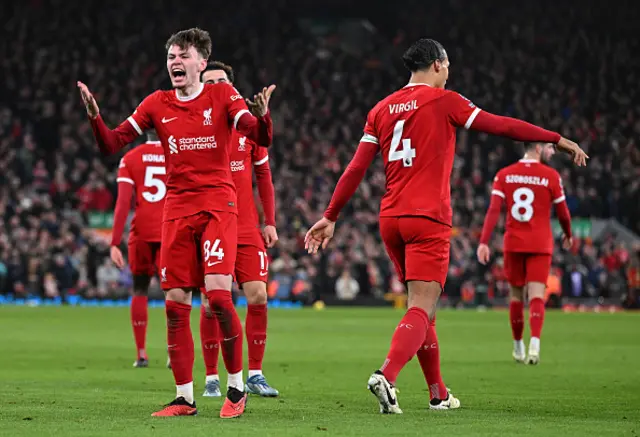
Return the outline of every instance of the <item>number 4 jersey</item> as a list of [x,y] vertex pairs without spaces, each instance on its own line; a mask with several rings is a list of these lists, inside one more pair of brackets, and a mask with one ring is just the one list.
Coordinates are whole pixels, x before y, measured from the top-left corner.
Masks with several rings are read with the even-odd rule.
[[380,217],[425,216],[444,224],[451,226],[452,213],[450,202],[450,176],[454,159],[457,127],[470,128],[480,109],[458,93],[421,84],[410,84],[379,102],[368,114],[362,142],[370,142],[378,145],[384,161],[386,180],[386,192],[381,202]]
[[[161,238],[161,231],[164,203],[167,191],[166,186],[166,172],[164,151],[160,141],[144,143],[126,153],[120,163],[117,178],[118,184],[131,184],[135,192],[135,213],[131,225],[131,238],[143,241],[159,242]],[[114,222],[114,235],[118,228],[119,217],[115,217]],[[120,237],[114,239],[119,243]],[[118,208],[116,208],[116,216],[118,215]]]
[[553,240],[550,220],[552,206],[564,202],[565,198],[563,191],[561,178],[556,170],[535,160],[523,160],[504,168],[498,172],[494,180],[492,195],[501,197],[506,202],[506,230],[504,238],[504,252],[544,253],[550,255],[553,251]]

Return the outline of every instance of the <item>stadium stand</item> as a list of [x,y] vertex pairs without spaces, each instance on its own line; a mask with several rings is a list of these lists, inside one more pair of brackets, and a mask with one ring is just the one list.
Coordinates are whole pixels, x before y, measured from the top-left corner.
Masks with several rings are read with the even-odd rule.
[[[272,254],[271,296],[304,300],[350,298],[355,293],[369,303],[402,293],[379,239],[376,214],[385,179],[378,159],[347,209],[330,249],[314,260],[303,252],[304,230],[320,216],[361,135],[366,112],[380,98],[407,80],[398,56],[414,38],[426,35],[442,41],[452,61],[450,84],[482,108],[537,123],[578,140],[591,158],[587,169],[573,168],[563,156],[553,161],[564,179],[567,200],[580,238],[570,252],[556,251],[549,294],[579,298],[611,298],[632,307],[638,305],[639,272],[640,194],[640,68],[637,8],[613,8],[597,2],[543,0],[526,4],[495,22],[491,10],[509,2],[502,0],[486,4],[453,0],[439,3],[417,2],[391,13],[380,5],[368,4],[366,10],[332,1],[307,7],[305,2],[236,0],[210,7],[200,2],[182,0],[179,9],[167,2],[85,1],[32,0],[4,5],[0,56],[0,293],[18,296],[122,296],[130,282],[130,274],[118,271],[108,258],[108,244],[101,229],[108,228],[116,192],[115,179],[117,159],[99,157],[74,81],[83,79],[96,93],[105,120],[112,125],[125,119],[147,93],[167,84],[163,43],[174,30],[197,25],[210,31],[215,45],[212,57],[232,64],[238,73],[237,87],[246,94],[271,81],[279,86],[272,105],[276,134],[271,154],[280,242]],[[494,173],[520,156],[520,147],[504,139],[460,132],[452,181],[455,226],[447,293],[450,303],[463,304],[503,297],[507,288],[501,278],[500,236],[494,236],[494,265],[483,269],[474,257]],[[597,237],[594,232],[609,224]]]

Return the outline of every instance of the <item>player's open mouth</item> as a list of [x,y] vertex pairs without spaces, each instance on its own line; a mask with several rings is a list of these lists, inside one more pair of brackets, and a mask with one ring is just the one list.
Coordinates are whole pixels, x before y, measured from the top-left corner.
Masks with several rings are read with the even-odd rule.
[[175,69],[171,71],[171,75],[173,78],[177,78],[186,76],[186,72],[184,70],[180,69]]

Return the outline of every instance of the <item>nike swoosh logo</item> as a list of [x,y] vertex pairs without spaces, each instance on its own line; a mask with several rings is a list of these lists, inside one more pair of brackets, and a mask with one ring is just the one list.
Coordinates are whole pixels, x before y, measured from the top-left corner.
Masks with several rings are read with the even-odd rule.
[[221,263],[223,261],[219,261],[215,262],[208,262],[208,264],[207,264],[209,267],[214,266]]
[[229,341],[234,339],[238,337],[238,335],[235,336],[230,338],[224,338],[223,341]]
[[267,276],[268,274],[268,272],[263,272],[265,273],[261,272],[260,271],[260,276]]
[[172,121],[177,119],[179,117],[175,117],[169,118],[168,119],[163,117],[162,120],[161,120],[163,124],[166,123],[168,123]]
[[387,396],[387,397],[391,405],[396,405],[396,400],[392,395],[389,389],[385,386],[384,386]]

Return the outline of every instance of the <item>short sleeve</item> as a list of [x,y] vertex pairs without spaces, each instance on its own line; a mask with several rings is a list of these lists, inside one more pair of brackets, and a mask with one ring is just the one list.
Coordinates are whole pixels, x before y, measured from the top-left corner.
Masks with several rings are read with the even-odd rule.
[[553,203],[557,204],[565,201],[565,196],[561,176],[555,171],[554,174],[551,178],[551,182],[550,187],[551,187]]
[[494,179],[491,194],[502,198],[505,199],[504,186],[504,176],[499,171],[498,173]]
[[220,83],[215,86],[220,86],[222,89],[222,99],[227,108],[228,119],[235,130],[237,128],[240,118],[247,114],[251,114],[242,95],[232,86],[226,83]]
[[375,126],[375,118],[376,108],[374,107],[369,113],[364,127],[364,131],[363,136],[359,142],[368,142],[379,145],[379,141],[377,132]]
[[157,93],[153,93],[145,98],[136,109],[134,112],[127,120],[134,128],[138,135],[142,135],[144,131],[153,127],[152,116],[154,106],[157,99]]
[[450,92],[442,98],[442,102],[445,106],[445,110],[451,123],[457,127],[463,127],[468,130],[472,125],[476,117],[481,110],[478,107],[465,97],[458,93],[454,92]]
[[267,163],[269,158],[268,153],[268,149],[264,147],[259,147],[253,144],[252,145],[252,149],[251,153],[252,157],[252,162],[254,166],[259,166]]
[[132,176],[132,171],[128,163],[129,159],[127,158],[131,155],[127,154],[120,160],[116,182],[121,183],[128,183],[132,185],[136,185]]

